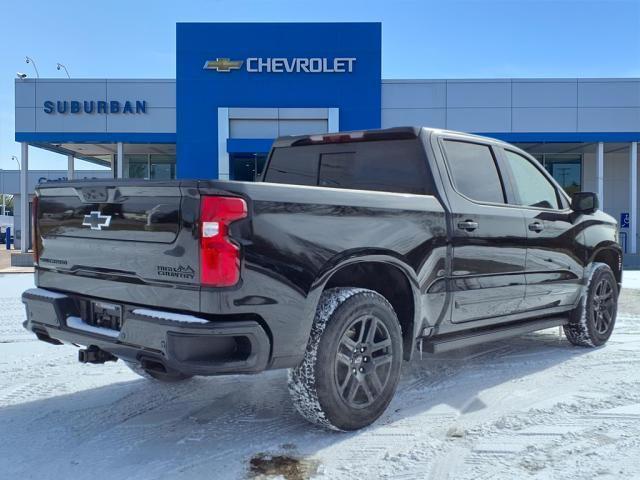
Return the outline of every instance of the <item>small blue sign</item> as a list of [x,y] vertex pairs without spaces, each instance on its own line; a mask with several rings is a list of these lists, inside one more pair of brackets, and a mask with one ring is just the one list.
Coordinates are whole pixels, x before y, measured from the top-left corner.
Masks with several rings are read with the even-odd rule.
[[622,214],[621,212],[620,223],[620,228],[629,228],[630,226],[630,216],[628,212],[623,212]]

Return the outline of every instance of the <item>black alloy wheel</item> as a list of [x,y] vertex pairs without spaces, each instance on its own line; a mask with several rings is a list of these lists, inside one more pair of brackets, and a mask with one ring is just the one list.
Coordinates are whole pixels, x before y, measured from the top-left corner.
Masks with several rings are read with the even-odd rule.
[[609,277],[602,277],[595,286],[591,307],[596,331],[602,335],[607,332],[614,317],[615,302],[614,295],[614,290]]
[[389,332],[385,325],[374,316],[365,315],[354,320],[345,330],[340,341],[334,365],[336,385],[344,402],[351,408],[363,408],[372,404],[381,394],[389,381],[393,356],[393,347]]

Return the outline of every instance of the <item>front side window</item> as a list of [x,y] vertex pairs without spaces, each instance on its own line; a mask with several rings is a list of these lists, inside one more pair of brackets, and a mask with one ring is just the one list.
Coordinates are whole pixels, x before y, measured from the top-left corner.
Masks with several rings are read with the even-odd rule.
[[513,175],[514,186],[517,191],[519,199],[519,205],[544,208],[558,209],[558,201],[556,189],[535,165],[528,159],[521,155],[505,149],[505,156]]
[[454,185],[459,192],[473,200],[496,203],[505,203],[503,188],[490,146],[460,141],[445,140],[444,143],[447,160]]
[[565,191],[569,195],[582,191],[581,179],[582,169],[582,154],[545,154],[543,166],[549,172]]

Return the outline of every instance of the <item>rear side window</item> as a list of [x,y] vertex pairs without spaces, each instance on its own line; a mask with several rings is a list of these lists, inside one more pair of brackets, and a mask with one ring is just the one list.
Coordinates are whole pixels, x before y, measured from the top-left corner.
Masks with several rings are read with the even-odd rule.
[[505,203],[504,193],[494,157],[490,147],[485,145],[459,141],[445,140],[444,142],[446,157],[454,185],[459,192],[473,200],[496,203]]
[[[409,139],[329,144],[275,149],[264,181],[304,185],[319,185],[325,187],[433,195],[434,189],[422,144],[419,139]],[[316,178],[314,183],[304,183],[309,177],[315,170]],[[299,175],[299,171],[305,171],[304,177]],[[283,158],[288,160],[286,167]]]
[[[329,187],[417,194],[433,194],[433,188],[428,173],[426,160],[421,143],[417,140],[402,140],[354,143],[347,146],[351,151],[321,153],[320,160],[319,185]],[[341,148],[338,144],[332,148]]]

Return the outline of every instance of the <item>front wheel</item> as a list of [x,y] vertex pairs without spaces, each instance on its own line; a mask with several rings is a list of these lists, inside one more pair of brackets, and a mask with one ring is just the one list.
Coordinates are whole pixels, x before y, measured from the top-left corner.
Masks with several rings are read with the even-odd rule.
[[374,422],[388,406],[396,390],[399,378],[402,358],[402,332],[394,309],[385,298],[375,291],[357,288],[334,288],[323,292],[318,306],[303,362],[297,367],[289,371],[289,388],[294,404],[301,415],[311,422],[330,429],[347,431],[362,428]]
[[577,307],[571,314],[570,323],[564,326],[564,331],[567,338],[572,344],[587,347],[596,347],[605,344],[611,335],[614,327],[617,313],[618,287],[615,277],[610,267],[603,263],[593,263],[590,268],[588,282]]

